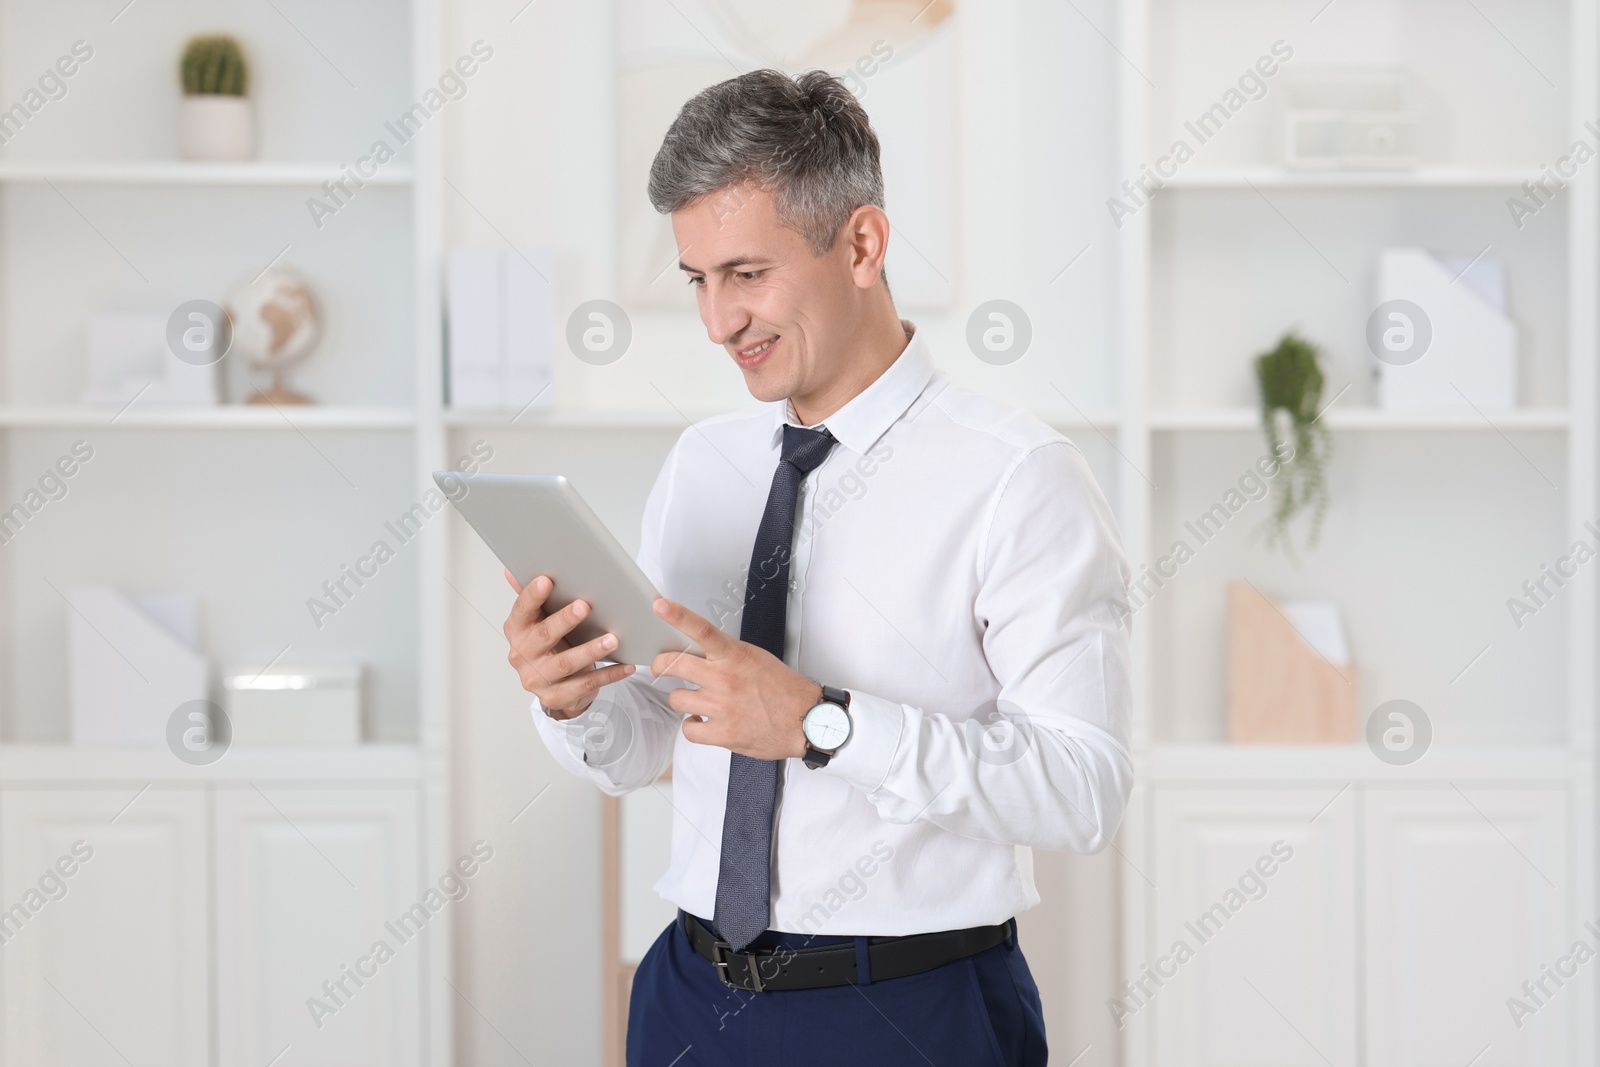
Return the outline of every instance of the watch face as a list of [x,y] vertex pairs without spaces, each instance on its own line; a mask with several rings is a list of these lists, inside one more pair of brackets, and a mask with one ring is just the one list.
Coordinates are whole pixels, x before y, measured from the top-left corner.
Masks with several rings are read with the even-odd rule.
[[808,742],[817,749],[828,752],[834,751],[848,739],[851,729],[850,719],[845,709],[834,703],[819,703],[809,711],[803,721],[803,731]]

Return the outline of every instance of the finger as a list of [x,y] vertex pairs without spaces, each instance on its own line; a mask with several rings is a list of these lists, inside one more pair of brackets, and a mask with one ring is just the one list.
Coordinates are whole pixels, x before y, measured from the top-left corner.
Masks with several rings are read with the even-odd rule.
[[517,671],[525,689],[531,692],[546,688],[560,679],[549,675],[539,666],[545,660],[542,655],[529,657],[513,643],[507,657],[513,668]]
[[652,676],[658,678],[664,676],[679,678],[698,685],[704,684],[707,661],[703,658],[687,652],[677,651],[661,653],[654,657],[651,663]]
[[[552,653],[566,650],[569,646],[563,638],[587,612],[587,605],[580,602],[573,602],[555,616],[545,616],[536,621],[520,620],[514,608],[503,629],[512,649],[512,664],[517,667],[519,658],[531,665],[536,665]],[[542,577],[531,580],[523,595],[535,589]],[[543,668],[535,666],[535,670],[542,673]],[[570,616],[575,613],[579,616],[574,620]]]
[[550,707],[566,708],[578,703],[586,696],[602,687],[627,677],[636,669],[632,664],[614,664],[603,668],[594,668],[579,672],[550,686],[544,687],[541,696],[541,702]]
[[523,590],[523,586],[517,580],[507,567],[503,572],[506,579],[516,593],[520,595]]
[[686,739],[697,744],[708,745],[716,745],[721,738],[718,729],[710,722],[702,721],[692,716],[684,718],[682,725],[682,731]]
[[668,702],[670,707],[681,714],[710,718],[715,709],[712,700],[701,690],[682,688],[675,688],[668,693]]
[[708,620],[683,605],[660,596],[653,602],[656,613],[671,625],[694,640],[709,657],[713,658],[729,653],[738,643],[736,639],[723,632]]
[[[503,629],[511,648],[512,663],[516,667],[519,659],[529,664],[536,664],[551,653],[563,651],[569,647],[563,636],[565,629],[550,630],[546,625],[552,621],[550,617],[543,617],[533,621],[521,620],[513,609],[512,615],[508,617]],[[531,582],[527,589],[533,589],[535,585]]]
[[540,621],[542,608],[553,587],[553,580],[542,574],[534,577],[518,594],[511,613],[511,617],[525,630]]
[[543,671],[557,678],[564,678],[594,664],[598,660],[605,659],[618,643],[614,634],[606,633],[583,644],[546,657],[541,667]]
[[546,650],[556,647],[557,643],[583,621],[589,614],[589,605],[581,599],[574,601],[538,622],[533,628],[544,642]]

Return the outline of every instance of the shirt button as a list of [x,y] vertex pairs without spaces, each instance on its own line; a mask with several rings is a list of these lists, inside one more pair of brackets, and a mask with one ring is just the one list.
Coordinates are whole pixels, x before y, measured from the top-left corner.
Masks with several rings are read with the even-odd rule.
[[795,592],[798,588],[798,579],[791,578],[788,584],[790,592]]

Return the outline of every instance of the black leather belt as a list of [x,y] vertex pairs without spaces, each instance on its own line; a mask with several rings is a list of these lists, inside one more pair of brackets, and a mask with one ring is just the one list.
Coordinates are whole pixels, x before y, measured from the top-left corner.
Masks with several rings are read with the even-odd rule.
[[[736,953],[695,916],[680,910],[680,924],[695,952],[716,965],[719,978],[727,987],[752,991],[800,990],[858,983],[857,950],[853,941],[808,948],[770,948]],[[912,935],[868,938],[868,981],[879,981],[922,973],[999,945],[1010,934],[1014,919],[1002,924]]]

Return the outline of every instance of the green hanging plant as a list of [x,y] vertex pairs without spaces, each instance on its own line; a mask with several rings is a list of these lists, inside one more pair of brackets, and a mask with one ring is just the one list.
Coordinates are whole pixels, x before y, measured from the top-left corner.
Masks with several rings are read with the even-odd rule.
[[180,59],[180,73],[184,95],[219,95],[248,96],[249,67],[241,46],[232,36],[218,34],[194,36],[186,43]]
[[1278,498],[1268,528],[1268,546],[1279,545],[1293,555],[1292,521],[1303,512],[1310,510],[1309,547],[1316,545],[1327,506],[1326,466],[1331,450],[1331,438],[1319,417],[1325,383],[1318,347],[1290,331],[1281,338],[1276,348],[1255,358],[1255,370],[1261,396],[1263,426],[1269,446],[1281,462]]

